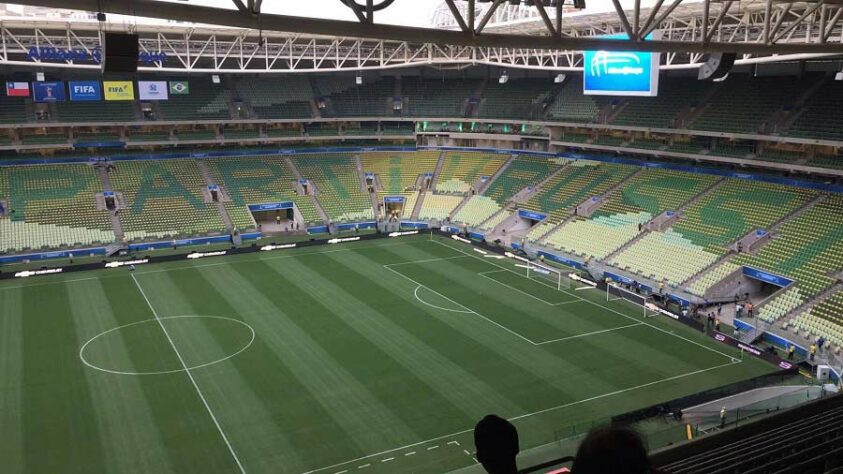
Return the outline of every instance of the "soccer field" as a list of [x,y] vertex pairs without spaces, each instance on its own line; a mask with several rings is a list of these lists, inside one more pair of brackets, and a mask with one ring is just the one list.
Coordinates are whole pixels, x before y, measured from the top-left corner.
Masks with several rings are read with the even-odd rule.
[[751,358],[737,362],[735,351],[664,317],[643,319],[642,310],[621,301],[608,303],[598,290],[574,291],[567,283],[561,291],[526,276],[512,261],[489,258],[460,243],[438,237],[418,236],[139,267],[134,274],[124,269],[60,275],[0,283],[0,472],[7,473],[170,473],[440,473],[473,465],[471,427],[488,412],[511,418],[519,430],[522,450],[554,442],[571,427],[775,370],[773,366]]

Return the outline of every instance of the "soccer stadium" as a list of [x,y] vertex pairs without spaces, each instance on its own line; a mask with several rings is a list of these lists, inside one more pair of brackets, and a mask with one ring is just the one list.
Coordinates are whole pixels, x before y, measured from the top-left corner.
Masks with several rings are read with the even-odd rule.
[[0,473],[276,473],[309,474],[458,473],[843,473],[843,147],[843,3],[839,0],[528,0],[318,0],[292,3],[251,0],[29,0],[0,7]]

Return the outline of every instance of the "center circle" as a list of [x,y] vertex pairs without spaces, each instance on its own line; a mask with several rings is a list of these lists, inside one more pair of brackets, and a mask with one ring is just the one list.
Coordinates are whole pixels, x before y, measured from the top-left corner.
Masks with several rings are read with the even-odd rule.
[[[195,315],[180,315],[155,318],[134,322],[110,329],[96,335],[83,344],[79,351],[80,360],[90,368],[108,373],[122,375],[156,375],[177,373],[206,367],[223,362],[238,355],[250,347],[256,338],[254,328],[241,320],[219,316]],[[218,335],[219,347],[215,346],[213,350],[207,344],[193,344],[182,338],[193,333],[198,329],[203,329]],[[120,366],[132,364],[129,357],[142,359],[144,367],[131,369]],[[115,354],[115,350],[126,347],[131,354],[128,358],[123,352]],[[172,346],[178,348],[180,360]],[[162,326],[167,329],[167,334],[162,330]],[[156,358],[156,350],[160,357]]]

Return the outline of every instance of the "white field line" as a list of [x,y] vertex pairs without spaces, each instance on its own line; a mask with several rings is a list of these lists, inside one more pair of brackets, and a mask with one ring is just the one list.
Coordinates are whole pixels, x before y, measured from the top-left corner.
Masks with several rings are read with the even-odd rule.
[[486,272],[478,273],[478,275],[488,279],[497,283],[520,293],[549,305],[553,305],[555,304],[543,299],[507,284],[486,275],[488,273],[499,273],[505,270],[498,270],[491,272]]
[[457,255],[459,256],[443,257],[427,259],[412,261],[402,262],[387,264],[383,265],[388,267],[401,265],[426,263],[439,261],[450,260],[454,259],[467,258],[467,255]]
[[184,370],[204,405],[226,445],[230,453],[237,465],[241,473],[246,474],[245,470],[227,437],[194,378],[191,372],[167,330],[134,274],[130,275],[155,318],[180,362]]
[[[674,376],[639,385],[572,402],[509,418],[510,421],[515,421],[533,416],[550,412],[617,395],[644,388],[662,383],[676,380],[729,366],[734,362],[727,363]],[[473,431],[473,427],[464,430],[414,443],[404,446],[383,451],[358,458],[308,471],[301,474],[311,474],[335,468],[366,459],[396,452],[444,439],[468,433]],[[436,449],[439,445],[426,448],[428,451]]]
[[[681,339],[689,343],[711,352],[716,353],[727,358],[731,361],[736,359],[732,356],[672,332],[646,322],[641,323],[653,329],[673,337]],[[558,290],[567,294],[578,298],[584,302],[588,303],[633,321],[640,322],[638,318],[633,317],[611,308],[605,306],[599,303],[579,297],[575,294],[565,290]],[[499,265],[492,261],[477,259],[492,265],[503,269],[519,276],[526,277],[515,271]],[[474,255],[467,253],[462,250],[438,241],[432,241],[443,246],[462,253],[475,259]],[[538,280],[532,280],[549,287],[557,289]]]
[[[582,302],[581,298],[576,300],[559,302],[560,303],[552,303],[552,306],[560,306],[564,305],[581,303]],[[545,285],[549,287],[551,286],[547,285]]]
[[533,341],[510,329],[465,306],[442,294],[437,291],[430,288],[401,273],[394,269],[388,266],[383,267],[421,287],[424,287],[448,301],[479,317],[496,326],[504,330],[533,345],[537,345]]
[[454,312],[458,313],[469,314],[473,314],[473,312],[468,310],[460,309],[452,309],[439,306],[428,302],[421,298],[418,293],[420,288],[427,288],[419,284],[414,291],[414,295],[417,300],[422,303],[430,307],[444,311]]
[[624,329],[641,325],[644,323],[639,322],[627,325],[606,329],[580,334],[570,336],[566,337],[548,340],[537,343],[536,345],[540,345],[580,338],[605,333],[611,332]]
[[[302,252],[298,253],[263,257],[262,258],[227,260],[229,258],[234,256],[223,256],[222,258],[228,261],[217,261],[212,263],[182,266],[145,271],[139,270],[134,274],[142,275],[166,272],[235,264],[240,263],[251,263],[269,260],[274,260],[299,257],[309,255],[325,254],[362,249],[388,247],[402,245],[409,245],[413,242],[406,241],[387,244],[349,247],[313,252]],[[72,279],[60,279],[37,283],[9,286],[4,286],[0,285],[0,290],[11,289],[17,289],[55,284],[105,279],[109,278],[113,278],[126,275],[118,270],[113,270],[110,277],[109,274],[97,276]],[[432,242],[428,240],[417,240],[416,242]],[[460,258],[466,257],[461,254]],[[415,263],[413,262],[402,262],[405,263]],[[154,266],[161,264],[151,264]]]

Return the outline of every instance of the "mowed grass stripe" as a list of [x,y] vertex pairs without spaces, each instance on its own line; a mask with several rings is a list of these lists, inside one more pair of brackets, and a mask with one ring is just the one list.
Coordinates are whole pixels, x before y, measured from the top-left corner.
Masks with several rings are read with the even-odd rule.
[[[255,283],[269,289],[281,286],[288,292],[284,299],[288,306],[298,308],[307,308],[306,317],[297,318],[297,323],[304,330],[335,359],[342,360],[349,373],[362,383],[386,407],[412,429],[416,439],[423,439],[439,434],[442,424],[455,423],[472,419],[419,377],[404,366],[388,351],[371,338],[367,330],[361,330],[358,324],[365,324],[370,314],[356,314],[352,307],[343,307],[339,314],[332,303],[337,296],[333,291],[330,298],[324,298],[324,281],[311,282],[295,262],[285,262],[284,272],[277,272],[264,262],[251,264],[249,270],[257,274],[273,272],[273,277]],[[432,413],[430,417],[420,418],[418,412]]]
[[23,344],[23,322],[24,316],[22,301],[22,291],[6,292],[0,300],[0,441],[0,471],[12,474],[24,472],[24,448],[23,441],[24,433],[22,404],[24,395],[22,382],[24,361]]
[[[650,361],[637,359],[630,360],[629,351],[637,350],[638,354],[645,356],[650,352],[655,356],[666,356],[659,349],[640,344],[627,334],[617,334],[610,333],[592,338],[582,338],[566,342],[562,349],[547,349],[548,351],[559,355],[559,359],[575,359],[575,366],[589,366],[595,362],[576,360],[577,354],[586,354],[592,358],[598,353],[610,371],[617,367],[617,373],[601,379],[608,382],[602,387],[606,393],[628,386],[627,382],[637,385],[639,380],[657,380],[666,376],[676,374],[686,367],[677,367],[669,364],[665,367],[655,367]],[[512,312],[518,315],[522,309],[526,311],[533,311],[539,306],[562,324],[577,325],[582,318],[598,318],[602,316],[625,324],[626,319],[610,313],[608,317],[597,312],[595,307],[583,307],[581,312],[575,313],[565,309],[529,302],[525,308],[507,306],[502,309],[490,308],[483,315],[492,319],[501,319],[500,311]],[[455,260],[441,261],[441,267],[437,269],[438,277],[445,281],[441,284],[451,290],[457,302],[474,294],[476,290],[467,286],[465,280],[459,276],[452,277],[448,275],[459,274],[459,269],[451,268]],[[587,371],[579,374],[583,376],[578,387],[592,387],[591,380],[595,379],[593,371]],[[595,391],[577,393],[570,401],[584,398]],[[388,253],[400,253],[406,249],[383,249]],[[523,341],[510,337],[511,340],[524,344]],[[572,380],[569,375],[566,379],[569,384]],[[530,313],[520,316],[526,319]],[[530,346],[521,348],[521,350],[528,350]],[[501,337],[508,336],[501,331]]]
[[24,470],[28,472],[100,472],[106,469],[101,436],[95,421],[97,411],[85,377],[84,369],[78,358],[78,347],[73,320],[69,315],[68,289],[66,285],[57,285],[48,292],[26,287],[23,291],[23,340],[24,358],[22,411],[24,424]]
[[[531,374],[546,385],[534,383],[515,388],[513,392],[527,400],[537,398],[529,403],[530,407],[546,406],[547,399],[572,401],[578,399],[571,392],[572,386],[582,388],[583,384],[572,384],[571,380],[584,382],[592,390],[601,392],[615,390],[615,386],[599,379],[578,365],[570,363],[564,353],[559,355],[530,345],[482,319],[470,314],[456,314],[429,308],[416,301],[412,292],[413,285],[405,280],[397,278],[379,279],[380,285],[403,298],[404,304],[409,304],[426,313],[426,316],[407,315],[407,321],[399,320],[404,328],[423,327],[420,333],[435,347],[443,346],[445,351],[452,347],[461,347],[467,354],[461,363],[468,359],[482,361],[495,360],[501,356],[513,365],[511,372]],[[384,269],[366,265],[366,257],[361,255],[348,255],[341,260],[345,265],[364,276],[375,279],[383,275]],[[399,319],[405,312],[397,312],[391,316]],[[383,258],[388,258],[388,253],[384,252]]]
[[[422,380],[441,396],[459,409],[468,420],[474,420],[483,415],[483,407],[494,406],[505,412],[519,411],[520,407],[504,395],[486,379],[479,377],[466,368],[466,356],[459,347],[464,341],[452,341],[454,349],[460,352],[461,357],[456,358],[433,347],[425,340],[417,336],[418,332],[411,330],[426,318],[402,299],[379,285],[374,281],[352,272],[329,255],[308,257],[292,263],[297,277],[296,282],[303,291],[311,291],[317,285],[323,286],[332,297],[324,303],[335,314],[402,365],[403,370]],[[439,336],[444,338],[451,335],[439,332]],[[529,382],[541,383],[536,378]]]
[[[213,286],[231,304],[239,309],[241,316],[254,327],[258,333],[276,353],[278,358],[295,376],[339,426],[348,442],[331,445],[338,455],[349,454],[352,458],[361,453],[370,452],[387,442],[394,443],[415,438],[412,431],[345,368],[343,362],[334,358],[299,326],[296,319],[307,317],[310,308],[295,307],[289,304],[288,298],[292,291],[273,284],[270,288],[261,288],[260,282],[272,282],[275,272],[256,274],[246,267],[237,266],[234,272],[205,274]],[[380,426],[382,431],[374,431],[371,426]]]
[[[84,373],[96,410],[95,421],[102,436],[103,452],[108,470],[115,472],[175,472],[167,452],[162,434],[152,414],[150,403],[141,387],[142,381],[139,377],[110,374],[86,368]],[[76,332],[78,348],[104,330],[121,326],[114,314],[114,310],[100,281],[93,280],[76,285],[69,293],[69,305]],[[133,369],[130,356],[121,334],[113,333],[110,338],[95,340],[92,344],[105,347],[102,352],[106,357],[98,362],[113,362],[122,368]],[[142,346],[151,349],[156,346],[147,341]]]
[[[209,466],[208,471],[223,470],[231,473],[235,467],[219,438],[219,434],[186,375],[182,371],[164,375],[123,375],[99,374],[106,383],[130,383],[135,379],[142,390],[144,402],[149,408],[153,425],[164,446],[164,451],[160,454],[153,445],[147,455],[165,455],[174,472],[187,472],[199,466]],[[109,278],[100,280],[117,324],[123,325],[139,321],[149,321],[132,327],[133,330],[121,330],[116,332],[122,348],[128,355],[130,368],[147,371],[180,369],[181,365],[133,280],[125,275],[121,278]]]
[[[302,388],[290,382],[295,380],[260,339],[236,356],[227,359],[248,344],[251,333],[246,327],[228,320],[204,318],[162,319],[172,338],[188,365],[201,365],[216,360],[226,360],[191,371],[247,472],[255,470],[259,472],[269,470],[274,466],[282,465],[291,470],[303,470],[307,464],[300,455],[313,443],[294,444],[289,435],[289,427],[280,411],[285,410],[288,397],[291,404],[312,413],[316,407],[312,399],[299,406],[290,388]],[[158,275],[152,283],[144,281],[145,290],[162,315],[197,315],[216,316],[240,319],[238,312],[222,297],[209,289],[213,287],[200,269]],[[218,437],[207,440],[210,445],[219,446]]]
[[[722,356],[696,348],[652,329],[642,326],[614,333],[568,341],[561,345],[552,344],[541,346],[536,350],[557,353],[559,360],[569,361],[572,367],[582,367],[586,369],[572,373],[563,370],[560,382],[568,387],[566,396],[553,400],[550,404],[562,404],[588,398],[597,394],[613,392],[624,388],[662,379],[713,366],[724,361]],[[426,246],[410,246],[366,251],[366,255],[376,252],[382,254],[379,261],[424,260],[429,257],[417,250]],[[579,313],[570,313],[569,309],[544,306],[552,311],[559,311],[566,320],[575,322],[579,318],[585,317],[592,318],[602,316],[606,319],[614,319],[617,323],[626,324],[627,319],[613,313],[597,314],[601,309],[592,305],[581,304]],[[450,274],[456,272],[449,267],[455,263],[463,264],[465,260],[448,260],[437,262],[426,262],[425,266],[439,264],[441,273]],[[460,301],[458,295],[461,290],[470,295],[471,290],[464,290],[460,278],[448,281],[447,286],[455,292],[455,300]],[[522,353],[529,352],[523,341],[510,337],[514,350]],[[688,353],[702,355],[701,359],[693,364],[686,364],[681,361]],[[682,355],[679,360],[670,354],[672,350],[678,350]],[[462,318],[445,315],[446,319],[457,321]],[[416,264],[408,264],[393,267],[399,269]],[[501,334],[501,330],[489,325]],[[626,333],[633,330],[638,332]]]
[[[276,347],[283,342],[261,326],[252,322],[256,330],[256,340],[250,348],[223,364],[198,371],[200,377],[211,379],[230,377],[231,370],[235,370],[241,380],[234,383],[249,387],[253,393],[246,401],[231,397],[237,404],[221,415],[234,418],[233,424],[227,424],[227,432],[236,445],[248,472],[302,472],[315,460],[324,455],[327,440],[343,431],[330,414],[286,365]],[[188,296],[196,311],[202,313],[216,312],[246,320],[239,309],[217,292],[207,290],[214,287],[213,283],[234,269],[221,269],[214,267],[197,269],[174,278],[179,291]],[[356,446],[349,445],[335,448],[356,452]],[[264,324],[277,324],[271,317]],[[264,419],[258,419],[261,413],[265,413]]]
[[[481,260],[468,258],[457,260],[447,260],[397,266],[392,269],[452,299],[457,295],[463,305],[535,342],[587,333],[626,325],[630,322],[614,315],[592,311],[589,318],[571,317],[576,312],[581,312],[582,307],[577,303],[559,306],[547,305],[521,292],[482,277],[479,273],[501,269]],[[513,278],[521,278],[526,284],[549,289],[534,281],[511,273]],[[577,300],[562,293],[558,293],[572,302]]]

